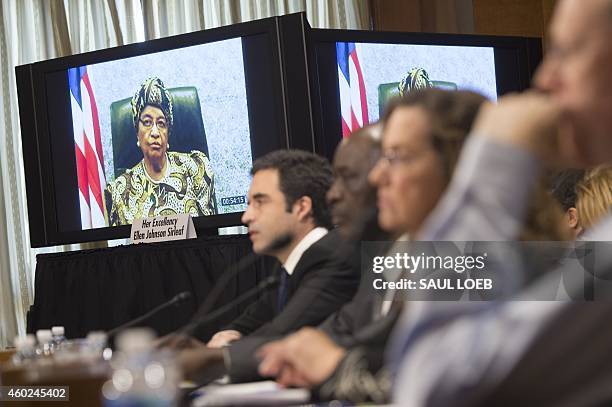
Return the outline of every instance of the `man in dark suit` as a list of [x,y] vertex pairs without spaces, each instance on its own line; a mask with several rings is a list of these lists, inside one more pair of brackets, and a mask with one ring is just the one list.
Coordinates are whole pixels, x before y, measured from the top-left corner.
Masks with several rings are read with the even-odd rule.
[[[342,244],[336,233],[328,233],[331,223],[330,213],[324,199],[332,180],[332,169],[325,159],[314,154],[301,151],[280,150],[266,155],[255,162],[252,170],[253,178],[248,194],[249,204],[241,220],[248,226],[254,252],[276,257],[280,264],[279,271],[282,280],[277,290],[267,292],[224,330],[214,335],[207,345],[213,348],[220,348],[245,335],[283,335],[305,325],[318,324],[354,296],[359,277],[345,260],[333,253]],[[289,238],[289,243],[279,248],[271,248],[278,239]]]
[[[280,283],[278,289],[265,293],[224,330],[215,334],[205,347],[200,345],[182,352],[181,359],[187,373],[199,371],[228,359],[236,359],[220,349],[246,336],[281,336],[308,325],[317,325],[352,298],[359,283],[359,269],[351,265],[341,253],[345,252],[343,241],[335,231],[327,232],[331,224],[330,214],[324,198],[332,182],[332,171],[328,161],[314,154],[295,150],[279,150],[256,160],[252,169],[253,179],[248,193],[249,205],[241,220],[248,226],[254,252],[276,257],[279,262]],[[278,248],[275,242],[288,238],[290,243]]]

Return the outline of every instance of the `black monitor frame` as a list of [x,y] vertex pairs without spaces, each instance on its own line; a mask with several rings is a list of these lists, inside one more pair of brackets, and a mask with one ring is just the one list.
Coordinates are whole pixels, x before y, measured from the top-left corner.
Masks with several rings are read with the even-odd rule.
[[[253,159],[277,148],[298,148],[314,151],[313,123],[310,108],[308,73],[305,52],[295,54],[295,49],[305,50],[304,39],[309,26],[303,13],[281,16],[169,37],[24,65],[16,67],[29,220],[31,246],[36,247],[124,238],[129,236],[131,226],[127,225],[94,229],[62,231],[59,224],[57,189],[55,185],[57,163],[53,159],[53,149],[51,141],[49,111],[51,107],[46,94],[48,85],[44,79],[47,73],[65,70],[71,67],[86,65],[239,37],[249,37],[265,33],[271,61],[263,61],[261,55],[249,55],[243,44],[247,93],[247,97],[265,86],[271,86],[273,97],[269,104],[249,104],[249,122],[251,133]],[[194,224],[199,234],[215,234],[218,227],[241,225],[241,212],[194,218]],[[271,77],[271,83],[264,83],[248,79],[258,69]],[[70,161],[76,166],[72,155],[54,158]],[[267,131],[254,131],[253,126],[267,126]],[[285,57],[291,50],[294,54],[291,58]]]
[[[317,152],[331,159],[335,148],[341,137],[339,97],[337,90],[338,82],[334,44],[339,41],[433,45],[482,46],[495,48],[497,88],[498,95],[528,88],[534,72],[542,57],[542,47],[540,38],[531,38],[467,35],[310,29],[304,12],[170,37],[20,66],[16,68],[29,215],[31,247],[37,247],[129,237],[130,225],[87,230],[61,231],[59,227],[57,190],[54,186],[54,178],[45,77],[46,73],[79,66],[228,39],[266,34],[271,54],[268,69],[273,81],[269,84],[249,80],[249,69],[263,69],[267,65],[258,62],[259,55],[245,55],[245,60],[253,62],[249,68],[245,68],[248,95],[270,85],[273,96],[269,106],[249,104],[249,123],[253,134],[253,117],[274,124],[274,129],[258,140],[252,140],[253,160],[276,148],[296,148]],[[215,234],[218,227],[240,225],[241,212],[194,218],[194,223],[199,234]],[[498,54],[505,52],[508,64],[519,68],[514,71],[498,60]]]
[[[540,38],[473,35],[416,33],[352,30],[312,29],[309,34],[309,51],[311,67],[311,87],[314,121],[318,125],[314,128],[316,151],[332,160],[334,151],[341,138],[340,103],[338,89],[338,74],[336,65],[335,42],[341,42],[429,45],[493,47],[495,54],[495,66],[498,95],[525,90],[530,86],[531,80],[542,58],[542,43]],[[506,64],[511,64],[519,68],[515,72]]]

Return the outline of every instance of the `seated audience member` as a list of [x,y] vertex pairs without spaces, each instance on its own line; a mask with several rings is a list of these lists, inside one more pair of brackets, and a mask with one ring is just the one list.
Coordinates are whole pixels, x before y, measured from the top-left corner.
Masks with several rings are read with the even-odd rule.
[[370,171],[379,159],[381,151],[382,122],[378,122],[357,130],[340,142],[335,152],[333,162],[334,179],[326,196],[327,202],[330,207],[333,225],[337,226],[340,235],[348,242],[355,242],[359,245],[361,240],[374,240],[385,239],[389,236],[380,230],[377,223],[376,194],[375,188],[370,185],[367,179]]
[[564,226],[568,228],[574,241],[582,232],[579,222],[576,209],[576,185],[584,178],[585,170],[581,169],[567,169],[558,172],[553,176],[552,183],[552,193],[555,198],[560,204],[565,213]]
[[550,182],[548,177],[542,176],[535,187],[527,209],[527,215],[520,233],[518,239],[522,241],[565,241],[574,240],[575,236],[568,227],[565,214],[561,206],[551,193],[550,188]]
[[586,230],[594,225],[609,212],[612,201],[612,169],[608,166],[599,166],[589,170],[577,169],[564,170],[555,175],[553,181],[553,194],[565,212],[564,224],[569,230],[574,240],[580,238]]
[[585,177],[576,185],[576,209],[579,226],[583,232],[590,229],[609,213],[612,205],[612,167],[608,166],[599,166],[586,172]]
[[[367,175],[380,156],[380,125],[376,124],[359,130],[340,143],[334,158],[334,180],[326,196],[331,211],[333,223],[338,227],[338,232],[348,244],[343,248],[349,251],[341,253],[349,258],[356,274],[360,273],[360,239],[375,240],[388,238],[378,227],[376,221],[375,201],[376,197],[374,188],[367,183]],[[255,335],[232,342],[226,349],[225,368],[232,382],[256,380],[260,378],[257,371],[258,361],[255,357],[255,350],[262,344],[281,337],[280,335]],[[356,297],[352,302],[346,305],[323,325],[328,325],[330,330],[345,338],[360,327],[370,322],[372,313],[369,307],[372,298],[365,297]],[[185,350],[181,356],[185,373],[189,376],[197,376],[198,371],[218,369],[214,365],[215,359],[210,356],[217,351],[196,345],[196,349]],[[363,301],[354,301],[360,298]]]
[[[220,348],[246,335],[283,335],[305,325],[318,324],[352,298],[359,282],[359,274],[354,272],[347,261],[334,253],[342,243],[337,233],[327,231],[331,226],[330,212],[325,202],[325,196],[332,182],[332,168],[325,159],[312,153],[296,150],[278,150],[256,160],[252,170],[253,177],[248,194],[248,206],[242,217],[242,222],[248,226],[254,253],[275,256],[280,264],[281,282],[278,289],[267,292],[224,330],[215,334],[207,345],[212,348]],[[269,249],[274,242],[284,236],[291,238],[288,245],[279,249]]]
[[[508,240],[518,236],[531,190],[543,163],[564,164],[568,169],[612,163],[612,46],[609,39],[612,35],[612,0],[560,0],[552,21],[551,46],[536,76],[536,84],[542,93],[534,91],[502,98],[497,105],[486,106],[482,110],[447,193],[419,237],[431,240]],[[417,321],[406,312],[398,322],[399,328],[394,335],[398,343],[391,357],[401,361],[394,385],[394,402],[400,405],[438,406],[507,405],[569,405],[574,406],[609,405],[612,400],[612,387],[608,386],[612,374],[611,329],[612,303],[609,297],[592,301],[513,301],[480,307],[457,314],[454,303],[420,315]],[[557,281],[566,273],[583,272],[572,263],[553,270],[519,294],[519,298],[531,298],[548,290],[551,281]],[[612,241],[612,216],[608,214],[584,234],[584,239]],[[599,280],[609,280],[612,275],[612,251],[597,251],[597,275]],[[578,281],[566,284],[569,295],[579,293],[595,282]]]
[[[484,97],[468,92],[453,92],[432,89],[409,93],[389,106],[384,118],[383,155],[370,174],[370,181],[377,186],[379,225],[390,234],[403,235],[404,239],[417,235],[425,219],[436,205],[451,178],[462,146]],[[275,376],[280,383],[318,388],[321,397],[325,399],[336,398],[358,402],[368,400],[383,402],[388,398],[390,382],[385,371],[381,370],[383,349],[386,344],[388,335],[375,341],[355,341],[341,345],[322,330],[307,328],[281,341],[269,344],[261,349],[260,354],[263,359],[259,371],[265,376]]]
[[[335,178],[326,199],[332,208],[333,218],[345,238],[354,244],[352,255],[354,259],[359,259],[355,266],[361,268],[361,245],[363,241],[389,241],[398,236],[381,230],[378,224],[378,212],[376,206],[376,189],[368,182],[368,175],[381,156],[382,121],[356,131],[340,143],[336,151],[333,162]],[[357,332],[385,315],[380,312],[381,304],[378,297],[370,289],[366,279],[363,279],[353,300],[327,319],[319,328],[328,335],[338,344],[352,343],[356,340]],[[389,316],[393,321],[397,315]]]

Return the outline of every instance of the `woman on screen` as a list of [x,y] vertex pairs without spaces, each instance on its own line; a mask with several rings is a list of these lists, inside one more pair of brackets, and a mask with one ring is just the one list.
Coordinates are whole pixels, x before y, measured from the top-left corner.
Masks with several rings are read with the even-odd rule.
[[173,107],[172,96],[159,78],[153,77],[145,80],[131,101],[133,122],[137,138],[136,142],[144,155],[140,162],[108,184],[105,193],[106,212],[109,226],[131,224],[134,219],[182,213],[188,213],[194,216],[211,215],[217,213],[214,189],[214,177],[207,155],[200,151],[193,151],[189,153],[171,152],[169,139],[172,134],[173,118]]

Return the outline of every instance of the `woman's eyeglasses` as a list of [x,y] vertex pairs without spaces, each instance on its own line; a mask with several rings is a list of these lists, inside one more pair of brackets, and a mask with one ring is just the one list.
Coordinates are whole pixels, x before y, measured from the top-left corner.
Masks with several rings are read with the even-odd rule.
[[153,121],[153,120],[149,118],[145,118],[143,119],[139,119],[139,121],[146,130],[151,130],[155,124],[159,130],[166,130],[167,128],[167,123],[166,121],[162,119],[158,119],[157,121]]
[[389,150],[382,153],[379,160],[379,164],[387,164],[392,167],[396,167],[401,164],[407,164],[412,162],[416,160],[421,154],[402,153],[398,151],[393,150]]

